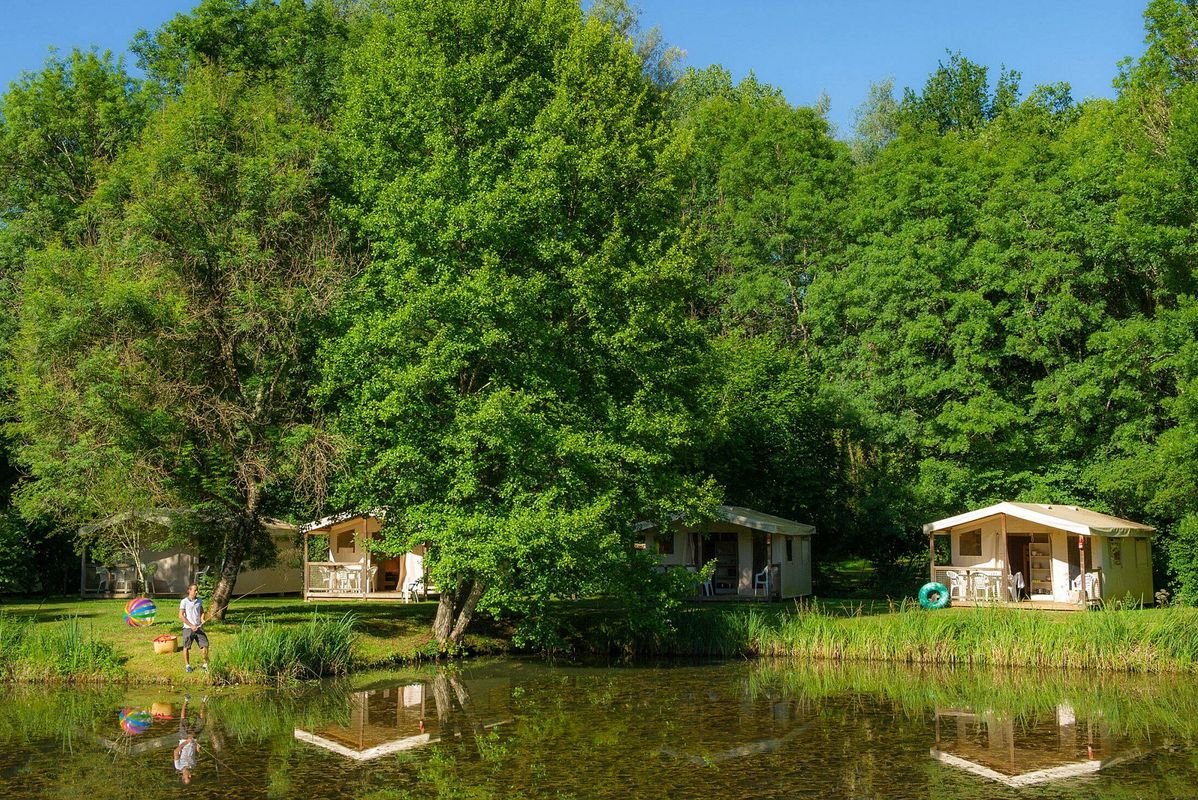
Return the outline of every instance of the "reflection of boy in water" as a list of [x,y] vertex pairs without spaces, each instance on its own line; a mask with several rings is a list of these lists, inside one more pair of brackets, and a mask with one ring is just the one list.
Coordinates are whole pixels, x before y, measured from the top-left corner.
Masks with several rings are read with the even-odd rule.
[[204,727],[205,719],[202,709],[198,718],[193,716],[190,720],[187,715],[187,706],[190,698],[185,696],[179,721],[179,743],[173,753],[173,760],[176,771],[180,773],[183,784],[191,783],[192,772],[196,767],[200,746],[197,737]]

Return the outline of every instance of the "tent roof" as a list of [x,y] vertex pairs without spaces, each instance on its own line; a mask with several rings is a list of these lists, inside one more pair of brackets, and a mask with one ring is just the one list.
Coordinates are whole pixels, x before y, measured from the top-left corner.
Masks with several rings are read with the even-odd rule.
[[365,518],[374,517],[384,521],[386,514],[386,509],[372,509],[368,511],[351,510],[340,512],[312,522],[306,523],[300,526],[300,531],[306,535],[342,522],[361,517]]
[[[760,531],[785,535],[813,535],[817,531],[814,526],[798,522],[744,507],[720,505],[716,510],[716,518],[732,524]],[[658,526],[651,522],[646,521],[636,524],[635,529],[639,531],[654,529]],[[672,519],[676,521],[681,517],[676,514]]]
[[1056,529],[1087,536],[1098,535],[1113,537],[1144,536],[1152,535],[1155,529],[1147,525],[1071,505],[1004,502],[923,525],[924,533],[929,535],[1003,514],[1012,517]]
[[790,520],[744,507],[730,506],[719,506],[717,510],[717,517],[727,522],[749,528],[766,532],[793,535],[813,535],[816,531],[814,526]]

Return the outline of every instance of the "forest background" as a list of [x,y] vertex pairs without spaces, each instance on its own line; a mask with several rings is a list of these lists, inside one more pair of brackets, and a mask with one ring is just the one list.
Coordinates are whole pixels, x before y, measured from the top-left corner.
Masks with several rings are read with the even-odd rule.
[[1198,2],[1154,0],[1145,8],[1145,55],[1112,67],[1118,97],[1075,102],[1066,84],[1023,87],[1015,69],[996,74],[952,52],[921,88],[875,85],[847,142],[834,137],[821,107],[796,107],[752,76],[736,84],[722,67],[678,69],[677,55],[624,4],[471,0],[445,8],[409,0],[208,0],[133,44],[144,79],[104,53],[71,51],[11,84],[0,105],[0,280],[6,421],[0,591],[72,591],[80,527],[121,510],[187,508],[194,523],[160,535],[192,540],[219,570],[218,607],[230,598],[239,568],[271,558],[262,518],[311,519],[333,508],[390,508],[389,551],[431,541],[442,599],[437,638],[458,639],[477,610],[518,616],[530,641],[553,636],[548,602],[590,591],[625,598],[630,626],[655,624],[685,588],[668,584],[635,547],[634,520],[706,516],[721,501],[816,524],[815,565],[868,558],[879,594],[910,594],[927,546],[921,523],[1000,500],[1078,504],[1155,524],[1157,582],[1185,604],[1198,599]]

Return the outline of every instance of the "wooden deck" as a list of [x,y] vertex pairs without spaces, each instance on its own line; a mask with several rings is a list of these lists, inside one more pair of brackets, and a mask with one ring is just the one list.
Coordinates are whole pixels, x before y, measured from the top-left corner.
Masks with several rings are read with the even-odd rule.
[[306,602],[330,600],[345,601],[371,601],[394,602],[405,602],[402,593],[395,591],[372,591],[364,594],[360,592],[314,592],[305,597]]

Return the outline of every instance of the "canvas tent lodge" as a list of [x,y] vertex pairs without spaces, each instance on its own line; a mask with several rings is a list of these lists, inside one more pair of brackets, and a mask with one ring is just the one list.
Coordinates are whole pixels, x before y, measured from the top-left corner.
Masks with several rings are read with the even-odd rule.
[[331,516],[303,526],[303,595],[305,600],[320,599],[413,600],[437,591],[427,582],[424,570],[425,546],[418,546],[398,556],[387,556],[376,553],[371,549],[370,542],[380,540],[385,514],[381,511],[360,512],[352,511]]
[[[931,579],[948,587],[953,600],[1029,601],[1042,606],[1078,606],[1107,599],[1130,599],[1144,604],[1153,600],[1151,541],[1153,527],[1071,505],[1003,502],[924,525],[929,541]],[[948,537],[950,557],[948,564],[936,564],[935,536]]]
[[[163,550],[143,549],[138,553],[142,569],[133,564],[130,558],[119,559],[116,563],[102,564],[91,559],[85,547],[80,556],[80,597],[135,597],[139,592],[160,595],[183,595],[189,584],[196,581],[205,570],[193,547],[175,546]],[[278,520],[266,519],[264,525],[276,548],[277,555],[274,565],[259,569],[243,569],[238,575],[237,588],[238,594],[259,595],[296,593],[301,589],[300,573],[296,567],[299,557],[296,541],[297,526]],[[166,510],[114,515],[84,528],[82,533],[92,533],[100,528],[131,523],[170,527],[181,512]],[[151,585],[144,586],[143,573]]]
[[811,539],[816,530],[813,526],[742,507],[719,506],[714,520],[689,527],[676,522],[664,533],[654,524],[646,522],[638,524],[637,529],[644,533],[646,549],[657,555],[664,567],[682,567],[695,570],[714,560],[716,564],[714,577],[703,592],[714,596],[788,598],[811,594]]

